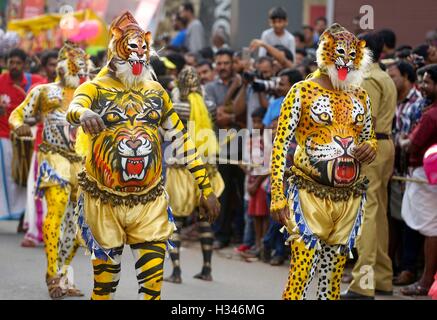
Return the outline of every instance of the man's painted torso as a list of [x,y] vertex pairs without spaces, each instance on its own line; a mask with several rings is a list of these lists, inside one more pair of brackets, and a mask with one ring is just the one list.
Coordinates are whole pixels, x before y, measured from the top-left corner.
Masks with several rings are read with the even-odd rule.
[[37,86],[31,91],[23,102],[14,112],[10,120],[14,127],[18,127],[24,122],[34,119],[42,119],[44,124],[43,135],[43,142],[48,144],[65,150],[69,152],[74,152],[76,136],[76,128],[66,121],[66,116],[69,104],[74,93],[74,89],[63,87],[58,83],[52,83]]
[[[364,90],[358,88],[350,92],[342,91],[330,91],[311,81],[307,81],[299,85],[301,109],[300,120],[295,133],[297,147],[294,159],[295,166],[313,180],[324,185],[339,187],[345,187],[354,183],[359,177],[360,165],[353,155],[353,149],[363,141],[359,138],[362,132],[370,134],[371,127],[365,125],[368,101],[367,95]],[[285,101],[286,105],[292,101]]]
[[42,113],[44,118],[43,142],[65,149],[74,153],[74,149],[77,129],[66,121],[66,115],[70,101],[71,101],[74,89],[68,88],[63,88],[55,84],[48,85],[44,89],[40,98],[41,102]]
[[101,116],[106,126],[105,130],[91,138],[91,146],[86,157],[86,169],[89,174],[104,186],[120,192],[138,192],[153,186],[161,177],[162,170],[161,163],[161,149],[158,130],[164,111],[163,91],[151,81],[145,86],[127,89],[117,80],[107,75],[84,85],[77,97],[86,100],[90,100],[90,109]]
[[282,209],[286,204],[283,188],[283,178],[286,161],[286,154],[288,146],[295,136],[297,146],[294,156],[294,168],[297,174],[326,186],[343,188],[351,186],[360,178],[360,165],[353,155],[354,148],[364,142],[370,143],[372,147],[376,149],[376,142],[373,129],[369,95],[361,88],[357,87],[348,91],[336,90],[328,90],[311,80],[307,80],[298,83],[293,86],[282,104],[278,127],[272,154],[272,210]]

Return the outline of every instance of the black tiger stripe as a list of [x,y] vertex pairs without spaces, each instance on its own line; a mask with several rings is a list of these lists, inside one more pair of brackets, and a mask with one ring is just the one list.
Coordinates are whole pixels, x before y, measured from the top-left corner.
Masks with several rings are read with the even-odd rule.
[[[176,130],[181,124],[183,126],[182,122],[179,118],[172,129],[172,130]],[[183,131],[180,132],[185,135],[186,133]]]
[[161,277],[162,279],[163,275],[163,271],[159,272],[158,272],[151,276],[146,278],[141,278],[137,277],[138,283],[140,285],[144,284],[144,283],[154,279],[157,278]]
[[206,173],[202,174],[204,175],[198,176],[194,179],[196,179],[197,182],[198,180],[198,184],[202,185],[204,184],[206,179],[207,179],[207,175]]
[[115,266],[107,265],[102,265],[94,267],[94,275],[99,275],[103,273],[104,272],[115,274],[119,273],[121,270],[121,266],[119,265]]
[[79,110],[75,109],[74,109],[68,113],[66,119],[71,123],[76,124],[80,124],[80,117]]
[[94,283],[94,288],[106,289],[111,288],[117,287],[119,280],[118,280],[111,282],[100,282],[95,280]]
[[148,295],[152,297],[151,301],[152,300],[156,300],[160,295],[160,292],[158,291],[152,290],[144,287],[140,287],[138,291],[139,293],[143,293]]
[[138,250],[136,249],[150,250],[158,252],[163,254],[164,256],[165,252],[165,249],[158,246],[155,244],[164,244],[161,242],[148,242],[146,243],[142,243],[130,245],[131,249],[133,249]]
[[93,293],[97,295],[103,296],[104,295],[108,295],[112,293],[115,293],[119,282],[119,280],[115,281],[106,283],[94,281],[94,286]]
[[116,288],[111,288],[113,289],[100,289],[102,290],[93,289],[93,294],[100,296],[104,296],[109,295],[116,292]]
[[162,262],[153,267],[146,270],[142,272],[137,275],[137,279],[143,279],[151,276],[156,273],[161,271],[163,268],[164,263],[162,260]]
[[209,188],[211,188],[211,186],[209,182],[208,184],[204,185],[203,184],[199,187],[203,190]]
[[161,253],[155,252],[150,252],[142,255],[135,264],[135,268],[138,269],[140,268],[150,261],[154,259],[164,259],[165,255]]
[[188,135],[185,134],[185,135],[179,137],[175,137],[174,144],[174,146],[176,153],[180,153],[180,149],[184,148],[184,147],[190,139]]
[[188,150],[183,153],[183,156],[186,157],[193,155],[195,155],[197,151],[195,150],[197,149],[193,148],[189,150]]
[[193,173],[201,170],[205,170],[205,165],[201,164],[203,165],[200,165],[189,168],[190,173]]
[[167,113],[163,115],[162,122],[165,122],[173,113],[177,113],[176,112],[172,107],[172,109],[167,112]]

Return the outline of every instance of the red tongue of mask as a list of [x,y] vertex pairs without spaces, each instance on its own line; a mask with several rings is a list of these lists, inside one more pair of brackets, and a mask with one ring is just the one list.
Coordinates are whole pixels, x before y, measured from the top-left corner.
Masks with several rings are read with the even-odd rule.
[[338,70],[338,78],[342,81],[344,81],[346,79],[348,72],[347,68],[345,67],[340,67]]
[[82,77],[79,77],[80,84],[84,84],[82,83],[86,82],[86,80],[87,80],[85,76],[80,76]]
[[143,64],[139,62],[134,62],[132,66],[132,73],[136,76],[140,75],[142,72],[143,68]]

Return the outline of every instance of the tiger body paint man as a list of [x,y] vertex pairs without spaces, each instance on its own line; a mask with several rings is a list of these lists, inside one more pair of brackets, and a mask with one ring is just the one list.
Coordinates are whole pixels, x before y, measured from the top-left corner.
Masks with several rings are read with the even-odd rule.
[[[215,158],[219,149],[219,145],[214,130],[212,114],[208,109],[203,93],[204,89],[201,85],[199,77],[194,67],[186,66],[178,74],[177,85],[172,92],[173,107],[181,120],[186,126],[190,135],[203,159]],[[163,280],[174,283],[182,283],[180,255],[181,239],[181,230],[188,216],[193,215],[199,215],[199,193],[195,182],[189,171],[176,159],[165,159],[173,161],[167,161],[166,176],[166,182],[165,187],[168,193],[171,206],[177,228],[171,239],[174,245],[170,252],[173,268],[172,274]],[[213,231],[210,223],[204,219],[198,219],[198,229],[203,259],[202,269],[194,278],[212,282],[212,257]],[[206,166],[213,191],[218,198],[224,190],[224,182],[215,165],[207,163]]]
[[75,153],[76,128],[69,124],[66,119],[67,110],[75,89],[82,83],[88,80],[88,72],[92,65],[85,52],[72,43],[66,43],[59,53],[57,70],[58,78],[56,82],[37,86],[32,89],[22,104],[17,107],[8,119],[11,129],[21,136],[32,136],[28,122],[44,122],[43,143],[39,146],[38,157],[39,169],[36,184],[36,195],[44,196],[47,204],[47,214],[43,223],[43,235],[47,260],[47,271],[46,278],[50,296],[57,299],[66,296],[83,296],[72,284],[67,283],[66,271],[79,246],[76,240],[76,230],[73,217],[76,204],[77,180],[77,175],[82,165],[82,158]]
[[151,34],[143,31],[130,13],[126,12],[114,20],[111,26],[112,37],[109,45],[108,64],[93,80],[82,85],[76,90],[66,118],[73,125],[80,126],[76,148],[85,158],[85,167],[79,176],[78,222],[82,239],[91,254],[94,271],[94,287],[91,299],[110,299],[114,297],[120,275],[120,264],[122,251],[125,244],[130,245],[136,260],[135,266],[139,288],[139,299],[160,299],[166,242],[174,231],[174,223],[162,179],[162,154],[159,129],[175,137],[174,145],[178,154],[184,156],[186,166],[193,176],[200,191],[202,203],[210,219],[218,215],[218,202],[212,190],[205,167],[177,114],[173,109],[169,96],[159,83],[152,80],[152,72],[149,62],[151,51]]
[[[272,155],[272,194],[271,209],[273,217],[284,224],[289,236],[287,242],[291,244],[292,258],[288,282],[283,294],[283,299],[306,299],[308,287],[317,271],[319,278],[317,295],[318,299],[338,299],[340,294],[340,281],[346,260],[355,244],[363,217],[367,179],[360,174],[361,164],[373,161],[376,150],[376,143],[372,123],[370,100],[368,95],[359,85],[364,71],[371,60],[364,41],[360,41],[352,34],[338,24],[334,24],[322,34],[317,51],[318,70],[308,79],[297,83],[292,87],[282,105]],[[283,182],[286,150],[294,135],[297,145],[286,193]]]

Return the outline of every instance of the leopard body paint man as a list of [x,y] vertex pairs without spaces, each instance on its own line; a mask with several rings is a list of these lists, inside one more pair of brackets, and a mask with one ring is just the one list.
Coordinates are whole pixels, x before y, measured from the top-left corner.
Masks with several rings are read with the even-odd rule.
[[[307,289],[317,271],[319,275],[317,295],[318,299],[338,299],[340,294],[340,281],[346,260],[355,244],[363,217],[367,179],[360,174],[362,164],[374,160],[376,145],[372,123],[370,100],[368,95],[359,85],[364,71],[371,60],[364,43],[338,24],[334,24],[322,34],[317,51],[317,61],[319,69],[307,80],[299,82],[292,87],[282,105],[272,155],[272,195],[271,210],[274,218],[284,224],[289,236],[288,241],[291,245],[292,258],[288,282],[283,294],[284,299],[307,299]],[[283,181],[286,154],[288,146],[294,135],[298,144],[294,157],[294,165],[290,168],[290,177],[285,189]]]
[[162,154],[159,130],[173,133],[177,152],[185,155],[185,165],[193,176],[200,190],[201,202],[211,220],[218,215],[218,201],[212,190],[205,167],[182,123],[173,108],[169,96],[159,83],[152,80],[152,72],[149,62],[151,52],[151,33],[143,31],[130,13],[126,12],[114,20],[111,26],[111,38],[108,54],[108,64],[93,80],[82,85],[76,91],[67,116],[68,122],[80,127],[76,147],[79,152],[85,156],[85,169],[79,176],[78,220],[81,236],[91,254],[94,271],[94,287],[91,299],[113,299],[119,280],[121,267],[120,262],[124,244],[130,245],[134,255],[139,288],[138,293],[139,299],[160,299],[166,243],[175,229],[162,178]]
[[43,136],[43,143],[39,146],[38,157],[39,168],[36,186],[36,194],[44,196],[47,204],[47,214],[43,223],[43,235],[47,260],[47,270],[46,279],[50,296],[55,299],[61,298],[65,296],[83,296],[72,284],[66,283],[66,271],[78,247],[76,239],[76,230],[73,217],[76,204],[77,180],[77,175],[82,164],[82,158],[75,153],[76,128],[69,124],[66,119],[67,110],[75,89],[82,83],[88,80],[88,73],[92,65],[87,54],[81,49],[72,43],[66,43],[59,53],[57,70],[58,78],[56,82],[37,86],[31,91],[22,104],[17,107],[11,115],[9,121],[11,127],[19,136],[32,136],[28,122],[43,121],[44,125]]

